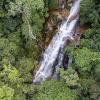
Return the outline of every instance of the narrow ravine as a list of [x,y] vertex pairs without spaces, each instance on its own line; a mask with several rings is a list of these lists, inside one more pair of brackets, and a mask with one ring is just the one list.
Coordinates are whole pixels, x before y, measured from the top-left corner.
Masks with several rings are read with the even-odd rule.
[[[79,21],[79,15],[80,1],[82,0],[73,0],[72,5],[69,16],[67,16],[69,17],[65,19],[68,19],[63,23],[61,25],[58,31],[54,37],[53,38],[48,47],[45,51],[43,55],[43,59],[41,61],[39,65],[40,67],[38,71],[37,71],[35,76],[33,80],[33,83],[42,83],[40,82],[44,81],[50,77],[53,76],[56,78],[57,78],[57,75],[58,77],[60,67],[61,67],[64,56],[64,47],[66,46],[68,41],[73,40],[74,40],[74,37],[76,33],[77,35],[76,30],[78,26],[77,25]],[[58,63],[56,65],[55,63],[57,59]]]

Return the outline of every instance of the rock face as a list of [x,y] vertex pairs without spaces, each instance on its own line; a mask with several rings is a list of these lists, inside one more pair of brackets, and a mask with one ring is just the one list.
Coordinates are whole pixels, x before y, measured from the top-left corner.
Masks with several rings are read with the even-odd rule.
[[65,9],[62,10],[58,9],[53,10],[55,9],[51,9],[47,12],[49,13],[49,17],[46,19],[44,27],[45,37],[45,47],[47,47],[51,40],[54,35],[54,32],[55,34],[58,30],[63,20],[67,18],[66,17],[69,15],[69,11]]
[[59,8],[64,9],[66,4],[66,0],[58,0],[59,4]]
[[67,3],[67,0],[46,0],[46,4],[48,4],[49,9],[60,9],[58,8],[63,9],[64,9]]

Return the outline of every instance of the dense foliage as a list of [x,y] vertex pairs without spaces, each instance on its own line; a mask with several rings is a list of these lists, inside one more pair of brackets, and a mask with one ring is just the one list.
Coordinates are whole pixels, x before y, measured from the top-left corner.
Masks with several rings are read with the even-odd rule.
[[[41,52],[41,48],[40,48],[42,37],[42,32],[44,20],[44,18],[46,15],[46,11],[45,9],[43,0],[0,0],[0,100],[25,100],[28,98],[28,94],[31,94],[31,89],[33,90],[32,86],[30,84],[32,83],[33,71],[33,70],[37,64],[37,60]],[[36,45],[39,43],[40,45]]]
[[56,8],[55,6],[58,6],[54,0],[41,0],[0,0],[0,100],[100,100],[100,5],[99,0],[83,0],[81,4],[80,14],[80,18],[81,26],[89,27],[88,28],[88,29],[82,36],[79,48],[75,48],[71,46],[67,47],[66,47],[65,51],[70,55],[73,57],[73,62],[66,72],[62,68],[61,71],[61,79],[58,81],[53,80],[45,82],[42,84],[38,86],[33,85],[32,82],[33,75],[33,71],[37,65],[38,59],[40,55],[42,50],[43,36],[44,35],[43,30],[43,25],[45,22],[45,17],[47,17],[48,16],[47,11],[47,7]]
[[71,91],[63,81],[59,81],[51,80],[52,81],[43,82],[45,83],[40,86],[38,86],[37,92],[35,96],[34,97],[35,100],[77,100],[77,97],[75,93],[73,92],[75,91]]

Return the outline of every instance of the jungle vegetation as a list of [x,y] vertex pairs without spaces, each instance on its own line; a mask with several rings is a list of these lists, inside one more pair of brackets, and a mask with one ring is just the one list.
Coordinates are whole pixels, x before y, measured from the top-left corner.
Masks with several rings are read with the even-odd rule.
[[65,52],[70,55],[72,56],[73,60],[72,65],[65,72],[62,68],[61,71],[61,79],[59,80],[49,80],[40,85],[34,85],[32,82],[33,77],[36,70],[35,70],[38,64],[38,61],[43,50],[44,38],[45,32],[44,34],[43,27],[44,29],[45,20],[49,15],[48,11],[50,6],[51,7],[55,7],[59,5],[53,3],[57,3],[52,1],[48,3],[49,0],[0,0],[0,100],[100,100],[100,1],[98,0],[84,0],[81,2],[80,17],[80,22],[81,26],[89,27],[88,28],[83,35],[82,33],[79,49],[72,46],[69,46],[65,48]]

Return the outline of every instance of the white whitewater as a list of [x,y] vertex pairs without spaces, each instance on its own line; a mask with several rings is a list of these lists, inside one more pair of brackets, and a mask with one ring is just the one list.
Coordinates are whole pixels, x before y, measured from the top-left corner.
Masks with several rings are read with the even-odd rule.
[[[59,66],[60,67],[62,62],[63,54],[59,52],[63,52],[63,50],[67,41],[67,39],[74,39],[72,38],[75,33],[75,29],[78,21],[79,19],[78,12],[79,14],[80,2],[82,0],[73,0],[73,3],[71,8],[70,13],[67,19],[64,24],[60,26],[60,28],[58,32],[53,38],[47,49],[45,51],[43,55],[43,58],[41,62],[40,63],[40,67],[38,71],[37,71],[33,81],[33,83],[42,83],[40,82],[44,81],[48,78],[52,76],[54,68],[55,60],[56,62],[57,57],[59,58],[58,63],[55,67],[56,67],[56,71],[59,70]],[[75,17],[73,20],[72,17]]]

